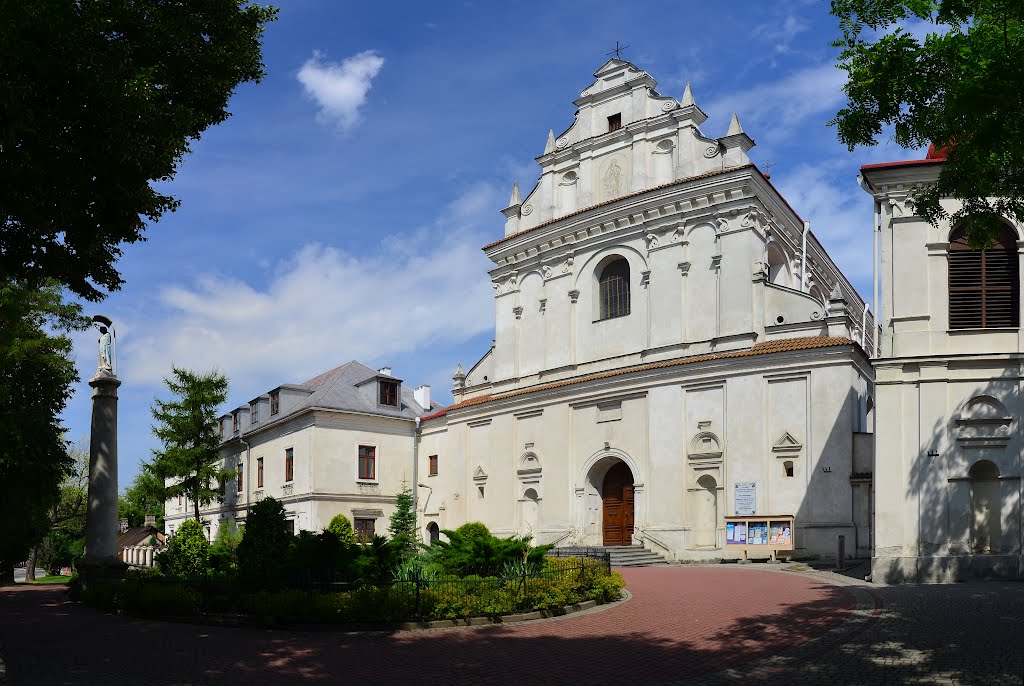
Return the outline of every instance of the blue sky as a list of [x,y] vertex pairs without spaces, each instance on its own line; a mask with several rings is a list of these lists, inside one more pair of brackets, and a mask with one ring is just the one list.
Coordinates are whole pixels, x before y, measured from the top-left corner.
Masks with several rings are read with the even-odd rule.
[[[751,153],[866,298],[871,290],[871,201],[856,185],[857,168],[864,163],[920,156],[890,144],[849,154],[826,123],[843,103],[844,73],[834,68],[836,24],[825,2],[673,2],[361,3],[332,0],[287,0],[265,36],[266,79],[240,88],[230,102],[231,119],[205,132],[166,189],[183,201],[180,209],[149,228],[147,242],[126,247],[119,268],[126,280],[123,290],[86,309],[113,317],[118,334],[120,483],[123,490],[157,444],[151,433],[150,408],[173,364],[198,370],[218,369],[230,378],[229,410],[282,383],[298,382],[353,358],[373,366],[389,365],[408,385],[431,384],[434,398],[450,403],[451,373],[458,361],[468,368],[489,347],[493,334],[493,296],[480,247],[500,236],[513,180],[526,191],[533,186],[549,128],[557,133],[572,123],[575,99],[618,41],[629,46],[623,55],[658,80],[660,93],[678,98],[689,80],[698,105],[710,116],[703,133],[723,136],[733,111],[758,144]],[[95,371],[95,333],[75,338],[81,382],[63,417],[71,440],[88,435],[90,404],[86,379]]]

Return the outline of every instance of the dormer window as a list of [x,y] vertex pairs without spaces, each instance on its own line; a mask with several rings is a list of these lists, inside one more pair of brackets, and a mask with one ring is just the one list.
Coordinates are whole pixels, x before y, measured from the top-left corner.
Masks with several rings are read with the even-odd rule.
[[622,128],[621,112],[616,114],[612,115],[607,118],[608,124],[608,132],[615,131]]
[[236,412],[232,413],[232,419],[233,433],[237,434],[239,431],[239,414],[236,410]]
[[278,391],[270,392],[270,415],[273,416],[278,414],[280,410],[280,395]]
[[398,407],[398,389],[399,383],[382,379],[379,382],[379,404],[395,407]]
[[250,409],[251,423],[253,424],[258,423],[259,419],[259,404],[258,400],[255,400],[250,403]]

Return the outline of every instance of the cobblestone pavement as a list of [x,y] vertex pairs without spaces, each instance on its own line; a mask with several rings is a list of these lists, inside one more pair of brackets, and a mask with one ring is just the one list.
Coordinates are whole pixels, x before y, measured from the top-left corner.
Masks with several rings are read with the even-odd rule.
[[942,586],[876,587],[824,572],[800,573],[756,566],[668,567],[623,570],[634,596],[626,602],[581,615],[508,626],[378,634],[350,634],[219,627],[149,621],[109,615],[66,602],[59,590],[35,587],[0,589],[0,651],[6,658],[9,684],[288,684],[301,683],[450,684],[574,683],[589,684],[753,683],[780,684],[1024,684],[1024,584],[983,583]]

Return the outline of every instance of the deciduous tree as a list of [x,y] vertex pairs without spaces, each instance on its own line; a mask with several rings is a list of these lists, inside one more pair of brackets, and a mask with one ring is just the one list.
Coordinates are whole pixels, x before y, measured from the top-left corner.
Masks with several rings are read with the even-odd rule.
[[[948,156],[936,184],[915,192],[916,211],[934,223],[943,218],[965,225],[973,245],[985,245],[1005,216],[1024,221],[1024,3],[1014,0],[832,0],[832,13],[838,18],[842,36],[834,45],[842,48],[838,65],[849,73],[845,91],[849,101],[832,122],[837,125],[840,140],[852,149],[859,145],[875,145],[890,126],[894,141],[903,147],[918,148],[933,144]],[[949,215],[939,203],[944,196],[962,200],[963,208]],[[907,30],[908,24],[926,25],[928,34],[920,38]]]
[[24,559],[30,548],[37,544],[51,527],[51,510],[61,497],[60,485],[73,466],[59,417],[71,393],[71,386],[78,378],[71,356],[72,342],[66,333],[87,326],[78,306],[64,303],[60,287],[52,283],[40,288],[29,287],[22,282],[3,279],[0,283],[0,445],[0,583],[13,580],[13,564]]
[[0,273],[33,285],[51,277],[87,300],[98,300],[123,284],[115,265],[123,244],[142,240],[146,223],[155,221],[180,203],[157,186],[173,177],[190,144],[208,128],[228,118],[227,102],[239,84],[260,80],[264,74],[260,41],[265,26],[277,11],[241,0],[170,2],[163,0],[31,0],[0,1],[3,20],[0,30],[0,92],[4,93],[0,128],[0,166],[5,170],[0,188]]
[[226,377],[215,372],[201,374],[175,367],[165,383],[175,398],[166,402],[157,398],[151,412],[156,422],[152,430],[163,445],[162,450],[154,450],[152,463],[142,465],[151,485],[165,484],[161,499],[183,495],[193,504],[195,520],[200,520],[200,508],[223,494],[222,483],[234,476],[234,471],[221,468],[219,453],[218,409],[226,400],[228,385]]

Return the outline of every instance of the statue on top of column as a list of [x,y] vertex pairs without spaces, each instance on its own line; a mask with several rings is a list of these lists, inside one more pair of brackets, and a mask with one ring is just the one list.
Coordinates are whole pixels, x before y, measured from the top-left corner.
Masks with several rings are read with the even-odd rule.
[[100,333],[98,340],[98,366],[97,373],[115,375],[114,340],[112,321],[102,315],[93,316],[93,323],[98,325],[97,327]]

